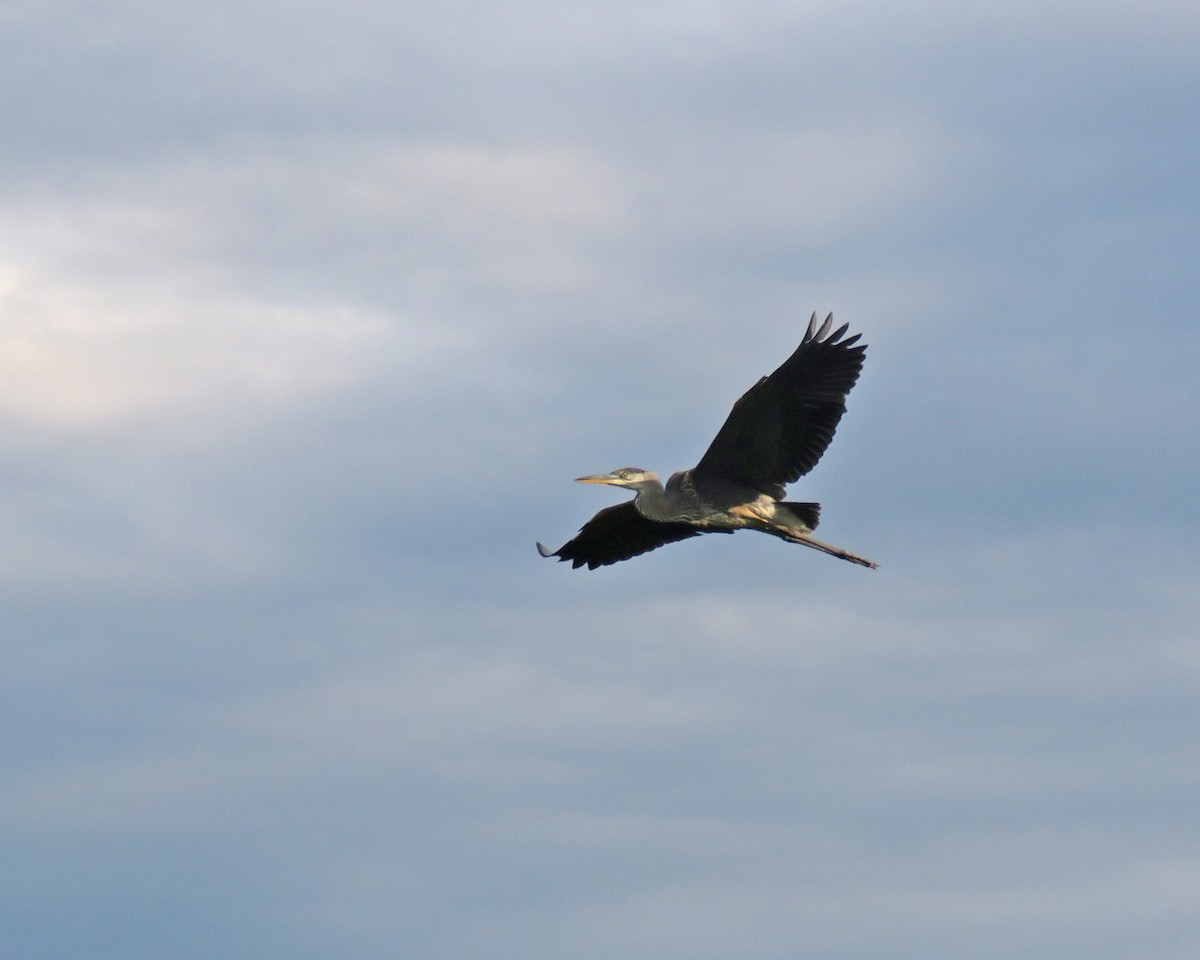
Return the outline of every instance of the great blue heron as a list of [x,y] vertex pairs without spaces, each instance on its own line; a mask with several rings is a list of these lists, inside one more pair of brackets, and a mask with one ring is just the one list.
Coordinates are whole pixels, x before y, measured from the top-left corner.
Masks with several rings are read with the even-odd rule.
[[819,503],[783,501],[785,486],[811,471],[824,453],[845,410],[845,398],[859,377],[866,349],[858,334],[843,340],[848,324],[831,333],[832,314],[818,327],[814,312],[800,346],[775,372],[761,379],[736,402],[728,418],[695,468],[673,474],[664,488],[656,474],[634,466],[580,478],[576,482],[615,485],[636,491],[634,500],[600,510],[570,541],[554,553],[538,542],[540,555],[593,569],[637,556],[666,544],[710,532],[732,533],[739,529],[757,530],[873,569],[878,565],[846,550],[814,539],[810,533],[819,525]]

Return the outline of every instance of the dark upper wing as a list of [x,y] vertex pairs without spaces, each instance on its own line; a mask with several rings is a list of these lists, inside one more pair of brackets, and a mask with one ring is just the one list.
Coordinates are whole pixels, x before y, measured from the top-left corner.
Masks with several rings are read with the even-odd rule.
[[842,340],[847,324],[830,334],[832,313],[818,329],[814,313],[800,346],[777,370],[754,385],[735,404],[726,421],[693,471],[696,476],[724,477],[741,481],[777,498],[783,496],[783,487],[813,469],[832,439],[845,409],[844,399],[857,380],[863,364],[866,344],[855,345],[861,334]]
[[633,500],[603,509],[584,525],[577,535],[556,552],[552,553],[539,543],[539,552],[546,557],[552,556],[571,561],[574,569],[585,564],[591,569],[634,557],[666,544],[699,535],[702,531],[683,523],[661,523],[646,518],[635,508]]

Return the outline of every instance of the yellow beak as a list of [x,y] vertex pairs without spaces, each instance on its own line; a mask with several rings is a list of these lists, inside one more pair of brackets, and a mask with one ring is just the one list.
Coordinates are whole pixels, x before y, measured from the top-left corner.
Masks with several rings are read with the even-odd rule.
[[597,484],[610,484],[617,485],[621,482],[612,474],[600,474],[598,475],[593,475],[577,478],[575,482]]

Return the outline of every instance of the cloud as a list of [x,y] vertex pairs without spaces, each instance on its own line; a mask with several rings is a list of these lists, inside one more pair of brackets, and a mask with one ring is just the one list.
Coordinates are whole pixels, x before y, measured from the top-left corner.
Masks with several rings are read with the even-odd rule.
[[[4,248],[10,251],[4,277],[6,406],[27,415],[59,420],[110,419],[184,396],[250,404],[325,389],[368,374],[382,350],[417,367],[425,356],[455,346],[459,331],[480,322],[469,314],[438,321],[429,311],[474,289],[574,289],[593,283],[587,257],[562,241],[567,230],[603,230],[622,213],[600,165],[559,150],[507,151],[449,145],[407,146],[385,143],[361,145],[343,153],[252,153],[113,175],[63,193],[55,182],[37,184],[39,196],[10,206]],[[314,306],[312,284],[299,269],[323,271],[358,307],[322,293]],[[268,281],[267,290],[246,282],[251,262]],[[253,204],[261,215],[251,223],[244,214]]]
[[[4,615],[6,898],[18,922],[2,936],[12,955],[129,954],[560,956],[994,955],[1189,957],[1195,865],[1195,551],[1194,355],[1193,10],[1181,4],[1066,6],[618,4],[264,4],[181,7],[127,3],[102,15],[69,5],[10,8],[0,82],[14,108],[0,181],[0,602]],[[826,536],[883,563],[873,574],[753,534],[692,540],[592,574],[541,560],[531,543],[565,537],[610,498],[569,478],[629,461],[666,471],[694,463],[736,397],[789,352],[814,308],[863,331],[871,352],[833,447],[795,495],[823,501]]]
[[72,289],[25,279],[10,283],[3,307],[6,331],[0,342],[5,359],[0,403],[10,415],[67,426],[89,425],[133,417],[153,417],[171,409],[202,408],[211,414],[218,408],[278,404],[303,393],[328,389],[358,373],[382,338],[385,326],[379,318],[338,311],[326,313],[281,308],[275,304],[214,300],[203,305],[144,296],[144,291]]

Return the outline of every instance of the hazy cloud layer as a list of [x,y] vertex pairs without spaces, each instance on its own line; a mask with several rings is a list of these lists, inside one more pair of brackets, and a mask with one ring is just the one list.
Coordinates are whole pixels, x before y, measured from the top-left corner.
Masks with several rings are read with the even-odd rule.
[[[844,958],[889,955],[1189,960],[1200,946],[1197,724],[1197,379],[1196,11],[1186,3],[1021,4],[968,10],[952,4],[454,3],[416,7],[318,2],[299,4],[12,3],[0,16],[0,88],[10,109],[0,180],[0,632],[3,653],[5,954],[14,956]],[[871,344],[836,443],[797,495],[822,501],[825,536],[882,562],[875,574],[754,536],[696,539],[590,575],[538,559],[532,541],[561,542],[610,497],[570,478],[631,462],[664,472],[694,464],[736,396],[792,350],[811,311],[832,310]]]

